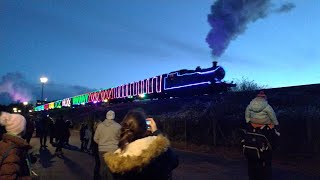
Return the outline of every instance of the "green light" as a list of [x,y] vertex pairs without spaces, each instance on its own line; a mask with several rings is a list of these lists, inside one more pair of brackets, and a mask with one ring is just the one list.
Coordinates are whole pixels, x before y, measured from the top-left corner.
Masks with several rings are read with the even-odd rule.
[[145,93],[141,94],[139,94],[140,99],[141,98],[145,98],[146,94],[145,96]]
[[82,103],[87,103],[88,101],[89,94],[88,96],[88,94],[84,94],[82,95],[76,96],[72,98],[72,104],[77,105],[84,104]]
[[62,100],[59,100],[54,102],[54,106],[55,110],[57,108],[62,108],[61,102],[62,104]]

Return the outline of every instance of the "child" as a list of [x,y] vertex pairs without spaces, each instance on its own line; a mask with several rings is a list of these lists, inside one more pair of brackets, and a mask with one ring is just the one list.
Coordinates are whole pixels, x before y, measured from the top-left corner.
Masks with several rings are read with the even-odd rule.
[[12,114],[4,112],[0,112],[0,125],[5,126],[6,132],[3,136],[3,138],[0,142],[0,179],[31,179],[29,166],[28,165],[27,155],[28,151],[31,147],[21,136],[23,135],[26,129],[26,119],[22,115],[18,114]]
[[87,128],[85,130],[85,138],[84,136],[85,142],[85,148],[88,153],[92,152],[91,151],[91,146],[92,132],[90,128],[90,126],[89,128],[87,124]]

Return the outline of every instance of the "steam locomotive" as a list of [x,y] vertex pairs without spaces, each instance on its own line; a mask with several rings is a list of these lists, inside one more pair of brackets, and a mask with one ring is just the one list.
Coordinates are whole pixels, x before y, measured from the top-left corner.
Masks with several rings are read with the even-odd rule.
[[206,93],[207,94],[217,93],[226,91],[230,88],[235,86],[235,84],[223,82],[222,80],[225,76],[225,70],[220,66],[218,66],[216,61],[214,61],[212,67],[204,69],[198,67],[194,70],[187,70],[185,69],[177,71],[164,75],[164,85],[163,89],[166,91],[165,94],[172,95],[198,95]]
[[222,80],[225,76],[225,70],[214,61],[212,67],[204,69],[198,67],[194,70],[190,70],[184,69],[142,80],[125,84],[115,87],[88,93],[52,102],[36,107],[34,111],[38,111],[54,109],[65,107],[70,107],[92,103],[106,102],[110,103],[131,101],[139,99],[146,99],[165,98],[197,95],[218,93],[226,91],[236,84],[223,82]]

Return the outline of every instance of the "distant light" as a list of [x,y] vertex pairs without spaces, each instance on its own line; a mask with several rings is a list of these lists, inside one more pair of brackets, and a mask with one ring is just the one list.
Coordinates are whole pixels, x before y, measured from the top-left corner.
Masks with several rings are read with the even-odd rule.
[[24,106],[28,105],[28,102],[23,102],[23,105],[26,105]]
[[127,97],[130,98],[130,99],[134,97],[130,95],[130,96]]
[[18,110],[19,114],[21,111],[22,110]]
[[99,101],[95,101],[93,103],[95,104]]
[[46,77],[41,77],[40,80],[41,83],[46,83],[48,80],[48,78]]
[[13,108],[13,111],[17,111],[17,108]]
[[30,113],[34,111],[30,110],[29,110]]
[[144,98],[146,96],[143,92],[143,94],[139,94],[140,99],[141,98]]
[[103,102],[108,102],[108,99],[104,99],[106,100],[103,100]]

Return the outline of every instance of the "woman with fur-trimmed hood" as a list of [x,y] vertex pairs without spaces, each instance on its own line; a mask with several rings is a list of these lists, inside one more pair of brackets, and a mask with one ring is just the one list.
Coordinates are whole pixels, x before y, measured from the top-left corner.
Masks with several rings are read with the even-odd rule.
[[[165,180],[170,179],[172,170],[179,166],[178,158],[170,148],[170,141],[159,132],[156,124],[152,118],[147,119],[150,123],[149,128],[146,123],[146,119],[143,113],[138,111],[130,111],[125,117],[122,123],[119,145],[119,149],[112,153],[105,154],[105,162],[112,173],[115,180],[127,180],[132,179],[145,180],[143,179]],[[150,133],[153,135],[148,136]]]

